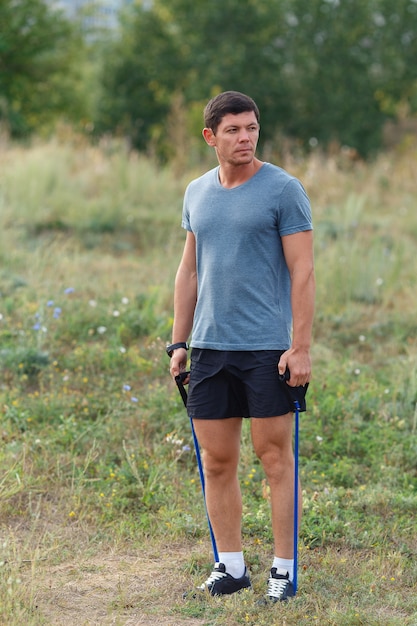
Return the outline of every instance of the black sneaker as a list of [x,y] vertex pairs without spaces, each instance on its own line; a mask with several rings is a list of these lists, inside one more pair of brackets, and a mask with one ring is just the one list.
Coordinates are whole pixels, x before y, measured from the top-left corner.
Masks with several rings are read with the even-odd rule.
[[[232,594],[251,587],[251,583],[249,577],[246,567],[243,576],[239,578],[235,578],[226,572],[225,564],[221,563],[215,563],[215,566],[209,577],[201,586],[197,587],[197,592],[207,592],[213,596],[218,596]],[[183,595],[188,598],[188,593]],[[195,593],[192,594],[195,598]]]
[[288,571],[285,576],[277,573],[277,568],[273,567],[271,570],[269,580],[268,578],[267,600],[274,603],[279,602],[286,602],[291,597],[295,596],[293,584],[289,579]]

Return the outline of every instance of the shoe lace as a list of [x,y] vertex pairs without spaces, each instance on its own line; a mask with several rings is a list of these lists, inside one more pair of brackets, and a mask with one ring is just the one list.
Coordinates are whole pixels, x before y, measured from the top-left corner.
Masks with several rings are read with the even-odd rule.
[[268,588],[267,595],[278,598],[284,593],[289,582],[287,578],[278,578],[270,577],[268,581]]
[[204,588],[215,583],[216,582],[227,576],[227,574],[217,570],[213,570],[210,575],[208,579],[201,586],[201,588]]

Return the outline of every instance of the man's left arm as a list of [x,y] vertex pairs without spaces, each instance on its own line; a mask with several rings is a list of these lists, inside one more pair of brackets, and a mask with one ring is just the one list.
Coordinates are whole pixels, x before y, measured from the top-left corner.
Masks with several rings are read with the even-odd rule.
[[291,348],[282,355],[278,367],[280,374],[284,373],[287,367],[291,374],[289,385],[294,386],[305,385],[311,378],[311,362],[310,351],[314,313],[315,291],[313,238],[313,230],[307,230],[282,237],[283,250],[291,280],[291,304],[293,320],[293,336]]

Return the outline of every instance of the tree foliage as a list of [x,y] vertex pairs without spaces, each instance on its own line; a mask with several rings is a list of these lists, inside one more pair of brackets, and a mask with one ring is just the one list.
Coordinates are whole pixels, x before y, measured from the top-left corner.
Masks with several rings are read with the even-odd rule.
[[314,139],[325,146],[333,141],[352,146],[365,156],[379,147],[382,125],[389,116],[395,116],[398,106],[405,103],[411,112],[417,112],[417,0],[270,0],[266,2],[255,0],[156,0],[133,4],[115,47],[109,50],[104,81],[105,114],[100,116],[101,127],[114,128],[116,123],[130,136],[137,147],[143,148],[150,139],[162,138],[164,125],[175,97],[181,92],[185,108],[192,108],[194,102],[203,102],[219,91],[227,89],[241,90],[253,96],[261,108],[263,139],[272,138],[280,134],[293,136],[306,144]]
[[76,35],[73,26],[60,14],[53,10],[42,0],[1,0],[0,7],[0,119],[14,136],[21,136],[48,123],[58,115],[63,115],[72,120],[80,119],[84,112],[84,97],[81,85],[82,81],[78,62],[82,44],[82,38]]
[[[261,143],[274,142],[279,137],[289,137],[301,145],[328,145],[334,142],[352,147],[365,156],[379,148],[384,121],[399,114],[417,114],[417,0],[209,0],[136,0],[127,4],[118,30],[112,35],[103,31],[101,40],[91,40],[53,8],[52,0],[0,0],[0,118],[16,137],[46,126],[60,116],[75,122],[93,121],[96,134],[107,132],[124,134],[135,148],[142,150],[152,146],[161,158],[169,158],[178,142],[179,130],[194,125],[197,109],[201,125],[201,109],[209,98],[220,91],[230,89],[243,91],[254,97],[261,110]],[[95,72],[98,58],[101,69],[99,75]]]
[[180,66],[181,58],[178,38],[171,35],[168,22],[162,18],[156,10],[150,11],[137,7],[132,20],[128,19],[123,23],[121,37],[108,47],[104,54],[103,69],[101,79],[103,90],[96,127],[99,132],[103,130],[120,131],[127,135],[136,148],[145,149],[151,141],[158,138],[169,113],[172,102],[172,94],[179,88],[178,77],[182,74]]

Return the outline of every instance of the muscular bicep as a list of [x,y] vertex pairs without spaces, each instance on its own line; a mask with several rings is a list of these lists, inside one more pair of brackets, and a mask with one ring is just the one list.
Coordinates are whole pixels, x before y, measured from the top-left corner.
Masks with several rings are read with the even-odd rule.
[[285,258],[290,275],[293,279],[295,273],[302,272],[312,273],[314,265],[313,242],[313,230],[303,231],[288,235],[282,237],[282,244]]

